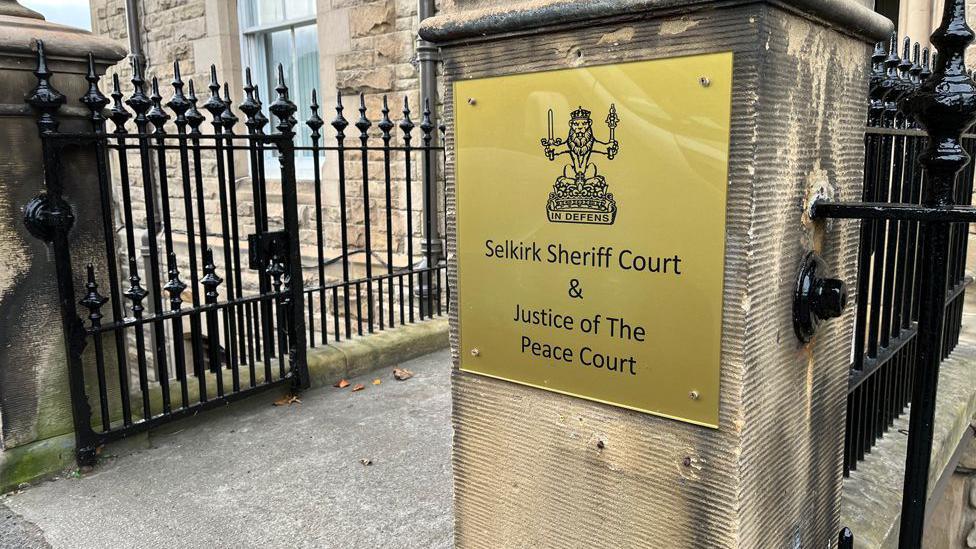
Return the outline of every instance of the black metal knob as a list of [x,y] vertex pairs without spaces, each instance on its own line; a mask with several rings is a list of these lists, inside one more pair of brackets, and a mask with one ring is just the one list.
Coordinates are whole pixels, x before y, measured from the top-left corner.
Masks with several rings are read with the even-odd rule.
[[846,306],[848,294],[846,283],[841,280],[827,277],[827,265],[815,252],[810,252],[804,259],[800,269],[794,293],[793,312],[794,330],[798,339],[805,343],[810,341],[823,321],[840,316]]

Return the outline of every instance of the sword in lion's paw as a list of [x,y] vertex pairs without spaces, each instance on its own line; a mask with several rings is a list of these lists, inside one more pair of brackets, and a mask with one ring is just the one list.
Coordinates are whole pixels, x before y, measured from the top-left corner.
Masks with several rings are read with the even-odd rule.
[[[611,104],[610,110],[606,121],[607,125],[610,130],[609,142],[614,143],[615,141],[615,130],[619,122],[619,118],[616,111],[615,104]],[[608,151],[608,159],[612,160],[617,152],[615,147]]]

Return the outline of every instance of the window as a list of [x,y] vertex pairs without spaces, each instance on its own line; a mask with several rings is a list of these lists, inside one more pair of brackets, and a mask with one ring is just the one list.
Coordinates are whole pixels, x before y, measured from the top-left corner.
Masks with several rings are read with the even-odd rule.
[[[254,84],[259,86],[266,116],[274,120],[267,110],[276,97],[274,90],[277,84],[277,65],[282,65],[286,85],[289,89],[289,98],[299,107],[295,117],[300,121],[295,129],[297,146],[311,146],[310,130],[304,123],[310,113],[311,91],[319,87],[318,49],[315,10],[315,0],[240,0],[239,6],[242,31],[242,47],[245,65],[251,67]],[[299,150],[296,154],[296,170],[300,176],[307,176],[313,170],[311,152]],[[268,162],[268,167],[277,166],[277,162]]]

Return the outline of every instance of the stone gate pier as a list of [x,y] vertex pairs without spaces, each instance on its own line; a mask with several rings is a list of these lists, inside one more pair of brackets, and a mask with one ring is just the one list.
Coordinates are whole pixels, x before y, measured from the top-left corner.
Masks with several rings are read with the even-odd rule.
[[616,0],[524,2],[486,9],[476,2],[458,2],[462,11],[425,20],[419,34],[442,47],[446,85],[448,236],[451,287],[459,291],[452,312],[454,461],[457,546],[466,548],[567,547],[823,547],[837,543],[846,393],[853,316],[836,284],[831,320],[801,341],[794,323],[794,293],[800,268],[815,253],[824,260],[820,273],[854,284],[857,225],[810,223],[804,208],[816,193],[841,201],[859,199],[863,170],[868,62],[871,44],[890,35],[891,23],[857,2],[843,0],[765,1]]

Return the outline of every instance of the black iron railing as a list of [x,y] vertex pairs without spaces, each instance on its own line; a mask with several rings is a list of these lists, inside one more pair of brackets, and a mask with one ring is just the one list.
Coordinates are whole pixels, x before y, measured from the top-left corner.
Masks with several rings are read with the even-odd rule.
[[[133,65],[132,91],[126,98],[116,74],[110,100],[100,90],[94,59],[90,57],[87,93],[80,99],[90,112],[88,130],[60,131],[59,111],[66,98],[52,85],[42,42],[38,44],[37,87],[28,102],[36,109],[44,155],[46,190],[24,210],[29,231],[50,244],[56,262],[79,463],[92,464],[98,445],[277,385],[290,384],[294,391],[308,386],[306,347],[327,344],[443,314],[450,298],[443,263],[434,251],[431,224],[441,222],[433,202],[414,198],[416,181],[424,198],[436,183],[423,166],[442,160],[443,148],[435,146],[429,105],[415,127],[407,101],[395,123],[385,100],[375,130],[361,94],[356,140],[346,139],[341,95],[336,102],[334,145],[326,145],[314,90],[310,113],[298,113],[279,66],[275,100],[265,107],[247,72],[244,101],[238,106],[246,132],[237,133],[239,122],[227,84],[220,85],[211,66],[208,98],[200,104],[193,81],[184,82],[176,63],[168,101],[163,98],[157,77],[147,82],[138,63]],[[73,203],[99,209],[100,237],[84,243],[72,242]],[[76,189],[66,168],[76,152],[95,158],[98,189]],[[296,115],[305,115],[312,145],[296,146]],[[77,201],[82,193],[98,194],[97,200]],[[274,133],[266,133],[270,115],[275,118]],[[76,265],[87,263],[84,276],[78,276]]]
[[[849,475],[909,405],[917,353],[916,340],[920,301],[920,270],[919,223],[909,217],[921,208],[925,176],[919,159],[926,146],[927,135],[904,110],[904,100],[930,77],[929,52],[905,38],[900,57],[894,37],[889,45],[878,44],[872,59],[869,117],[865,138],[866,159],[863,198],[865,206],[857,211],[845,206],[843,216],[863,219],[860,229],[855,329],[849,390],[844,468],[845,476]],[[947,357],[959,341],[965,288],[969,281],[966,276],[967,226],[960,223],[950,227],[949,281],[942,352]],[[973,165],[964,169],[954,190],[954,203],[968,204],[973,190]],[[968,153],[976,154],[976,136],[966,134],[961,142]],[[822,216],[836,217],[828,203],[816,206]],[[897,216],[899,206],[905,213],[904,219]]]
[[[939,55],[929,76],[925,56],[909,58],[909,40],[899,58],[894,37],[887,55],[880,46],[875,53],[871,87],[871,118],[876,127],[868,132],[865,193],[862,203],[815,202],[810,212],[813,219],[837,218],[862,219],[857,318],[852,379],[861,378],[849,398],[846,466],[854,466],[907,403],[911,402],[898,544],[901,549],[916,549],[922,546],[926,511],[940,367],[958,341],[963,297],[968,224],[976,221],[976,208],[972,208],[972,138],[964,136],[976,120],[976,86],[965,64],[966,49],[976,37],[966,21],[966,0],[946,0],[941,24],[931,37]],[[838,538],[841,548],[853,546],[852,534],[845,529]],[[916,123],[926,137],[924,145],[913,138]]]

